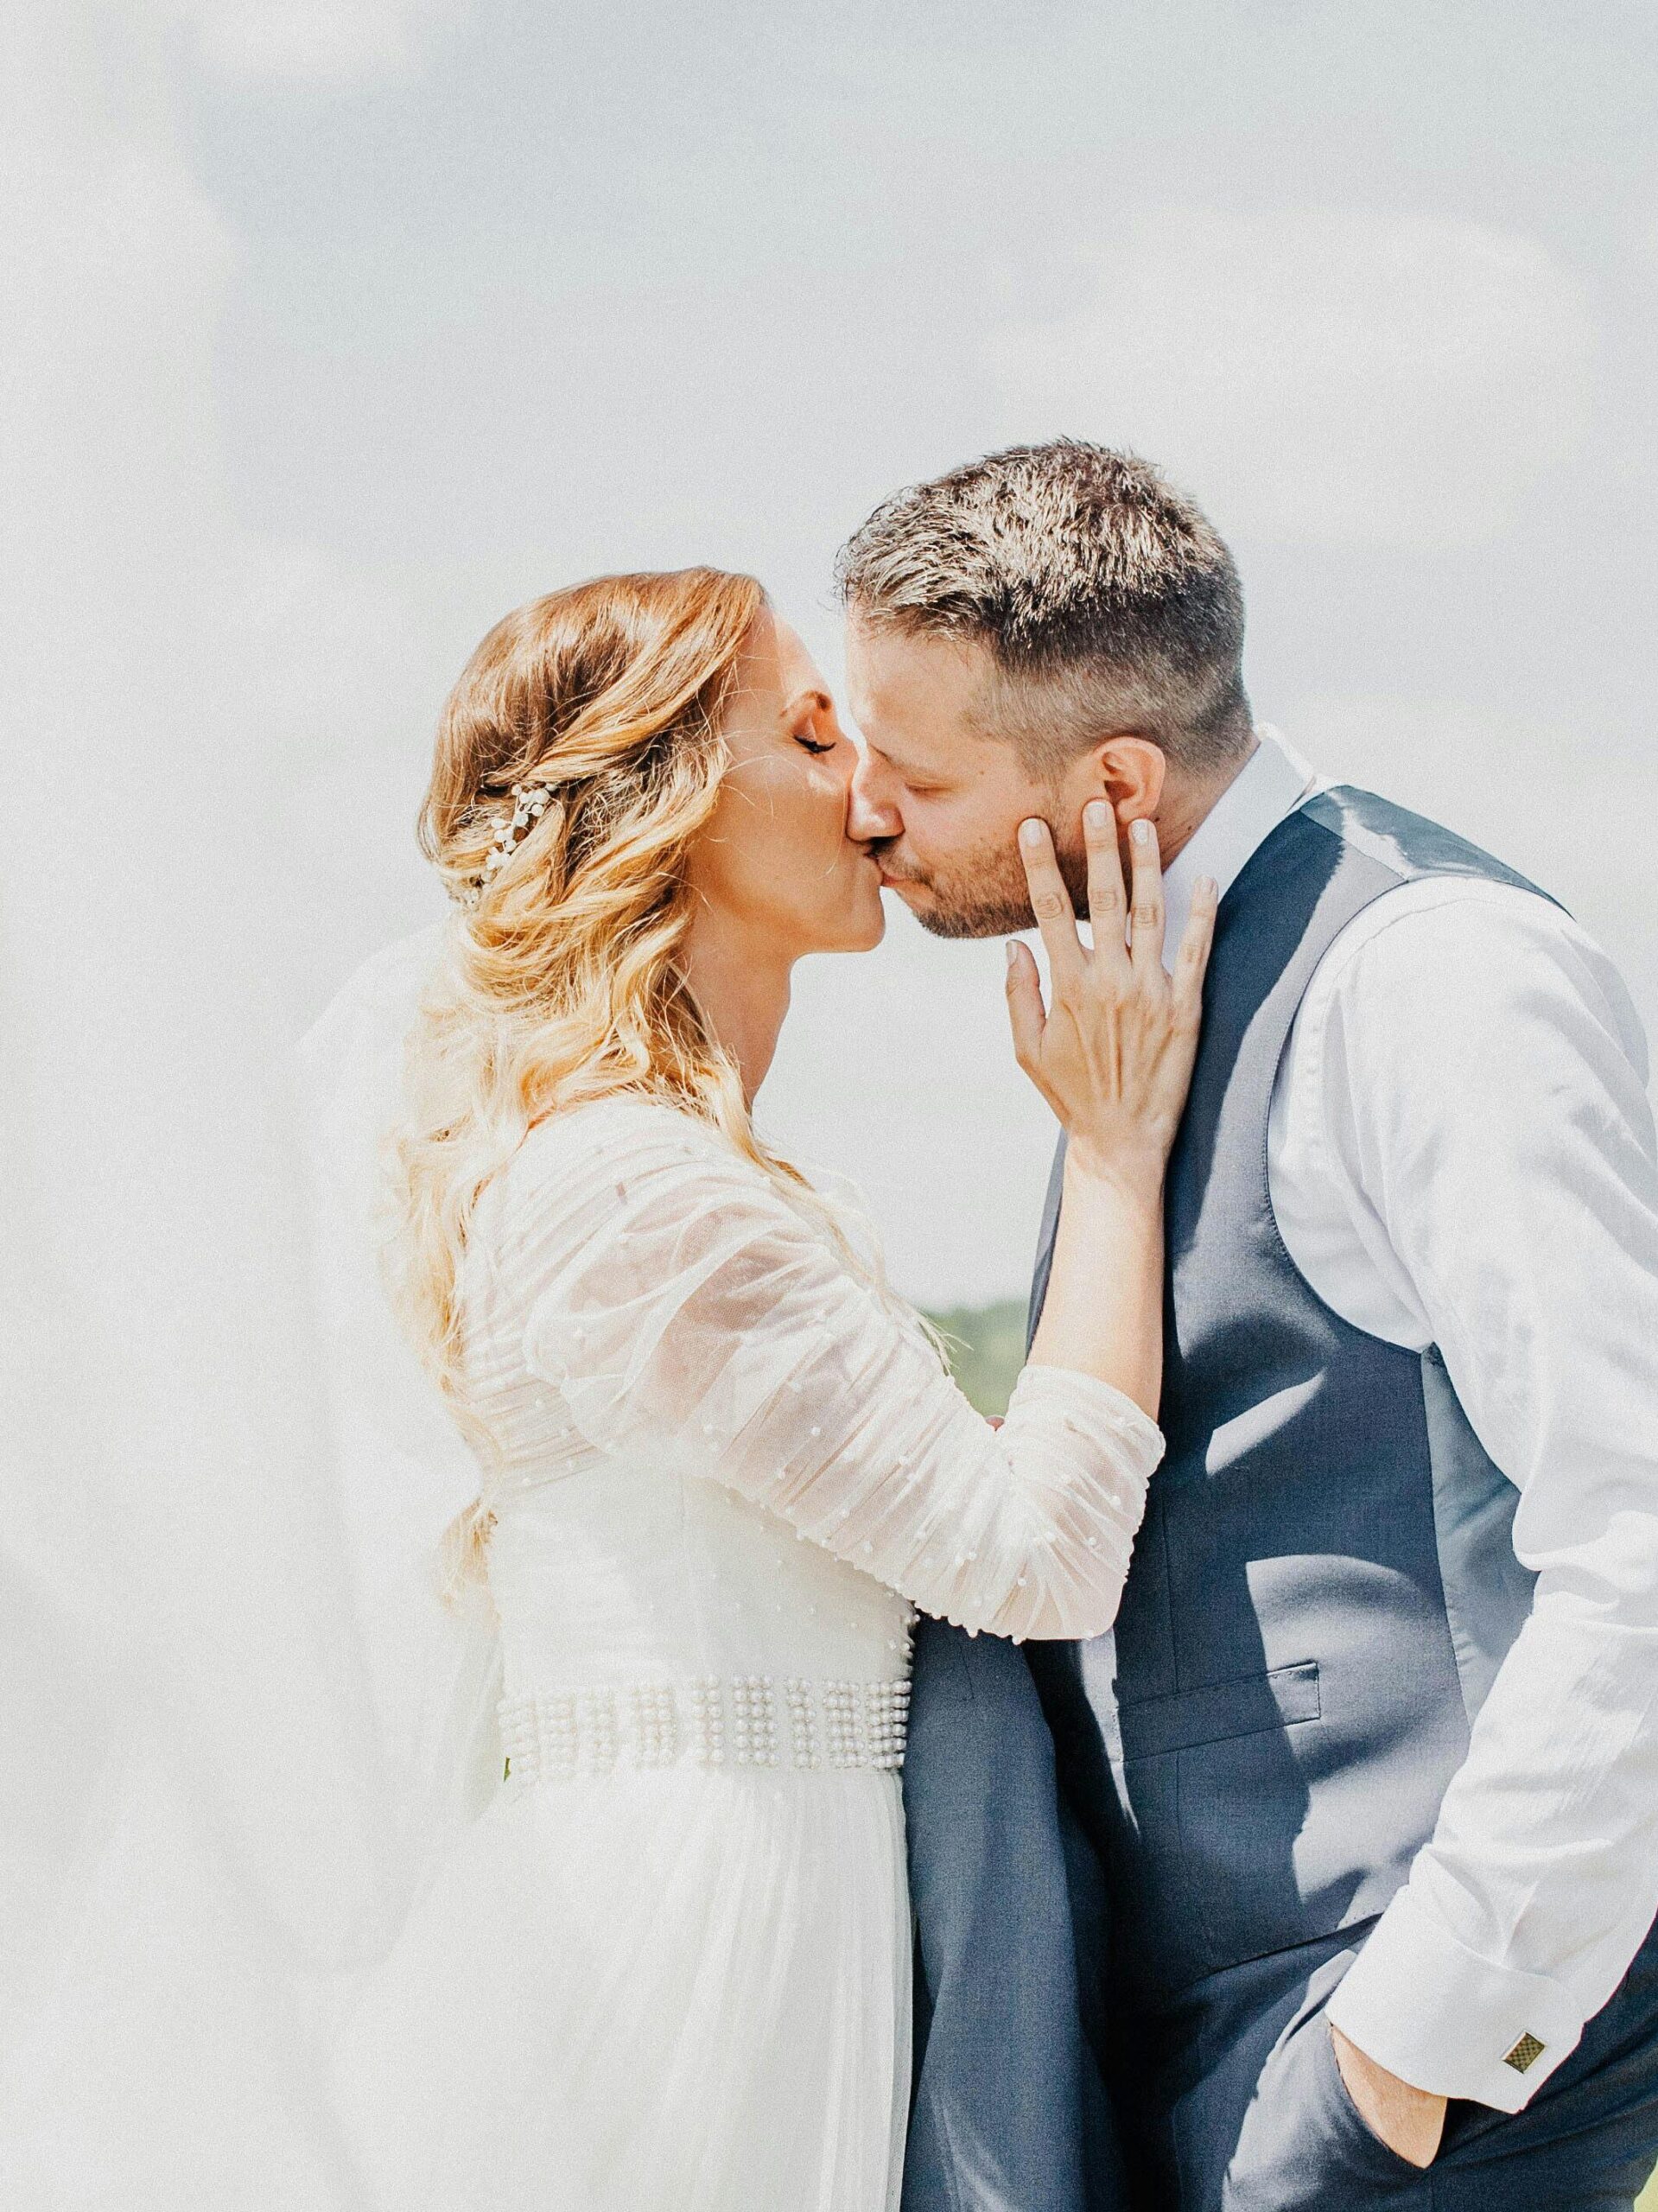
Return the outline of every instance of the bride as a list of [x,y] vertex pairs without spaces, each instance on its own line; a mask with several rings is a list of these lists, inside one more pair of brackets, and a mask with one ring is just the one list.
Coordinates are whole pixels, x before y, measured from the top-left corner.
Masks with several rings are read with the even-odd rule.
[[338,2093],[385,2212],[879,2212],[898,2202],[908,2083],[909,1932],[899,1788],[913,1609],[1011,1638],[1093,1637],[1111,1624],[1160,1434],[1161,1180],[1191,1066],[1213,899],[1205,898],[1167,978],[1155,839],[1134,844],[1134,951],[1111,812],[1085,823],[1096,950],[1082,946],[1045,825],[1026,823],[1020,845],[1055,979],[1046,1009],[1030,951],[1010,948],[1008,999],[1018,1057],[1070,1134],[1063,1228],[1040,1331],[999,1431],[975,1414],[848,1221],[761,1142],[750,1119],[804,954],[872,949],[883,933],[879,865],[847,831],[853,748],[804,648],[750,577],[698,569],[600,579],[521,607],[480,645],[444,709],[422,838],[459,906],[409,1043],[404,1113],[392,1147],[397,1310],[475,1456],[479,1489],[461,1564],[499,1622],[499,1784],[445,1859],[339,2042]]

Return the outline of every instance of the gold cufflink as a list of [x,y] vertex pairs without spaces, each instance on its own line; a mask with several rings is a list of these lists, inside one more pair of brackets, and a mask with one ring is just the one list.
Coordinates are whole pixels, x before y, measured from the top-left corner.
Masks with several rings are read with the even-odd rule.
[[1519,2074],[1524,2074],[1544,2051],[1545,2044],[1531,2032],[1526,2031],[1504,2056],[1503,2063]]

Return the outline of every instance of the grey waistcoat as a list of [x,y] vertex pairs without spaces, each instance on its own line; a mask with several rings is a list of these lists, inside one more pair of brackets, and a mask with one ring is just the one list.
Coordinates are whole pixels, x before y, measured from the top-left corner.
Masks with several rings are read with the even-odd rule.
[[[1530,1605],[1533,1580],[1515,1559],[1509,1534],[1517,1494],[1480,1448],[1437,1352],[1400,1350],[1350,1325],[1319,1300],[1289,1257],[1277,1230],[1267,1185],[1268,1105],[1292,1024],[1319,959],[1347,924],[1381,894],[1423,875],[1476,876],[1533,888],[1474,847],[1370,794],[1344,787],[1317,797],[1277,827],[1223,899],[1208,984],[1205,1031],[1166,1196],[1170,1270],[1163,1409],[1168,1454],[1153,1478],[1115,1635],[1078,1647],[1026,1649],[1051,1715],[1065,1789],[1109,1871],[1121,1975],[1154,2011],[1207,1975],[1366,1920],[1385,1906],[1432,1829],[1443,1793],[1466,1754],[1471,1725]],[[1045,1289],[1059,1185],[1057,1170],[1032,1322]]]

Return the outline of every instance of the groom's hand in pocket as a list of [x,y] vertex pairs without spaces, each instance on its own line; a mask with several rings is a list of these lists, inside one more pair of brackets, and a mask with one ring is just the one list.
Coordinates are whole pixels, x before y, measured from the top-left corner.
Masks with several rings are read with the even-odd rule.
[[1415,2088],[1369,2058],[1332,2023],[1328,2024],[1342,2081],[1356,2111],[1370,2131],[1390,2150],[1412,2164],[1424,2169],[1432,2164],[1440,2147],[1447,2103],[1445,2097]]

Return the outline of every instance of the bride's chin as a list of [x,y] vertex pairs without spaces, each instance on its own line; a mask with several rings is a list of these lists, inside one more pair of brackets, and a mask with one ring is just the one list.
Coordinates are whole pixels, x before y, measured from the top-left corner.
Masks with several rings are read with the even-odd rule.
[[870,900],[859,899],[855,912],[848,916],[845,931],[841,936],[835,949],[849,952],[870,951],[880,945],[886,933],[886,918],[884,902],[877,891]]
[[885,936],[886,919],[884,906],[878,903],[873,912],[847,948],[854,951],[872,951],[880,946]]
[[861,863],[849,880],[843,878],[836,887],[839,896],[819,911],[814,951],[844,953],[873,950],[881,944],[886,927],[886,912],[878,871],[869,863]]

